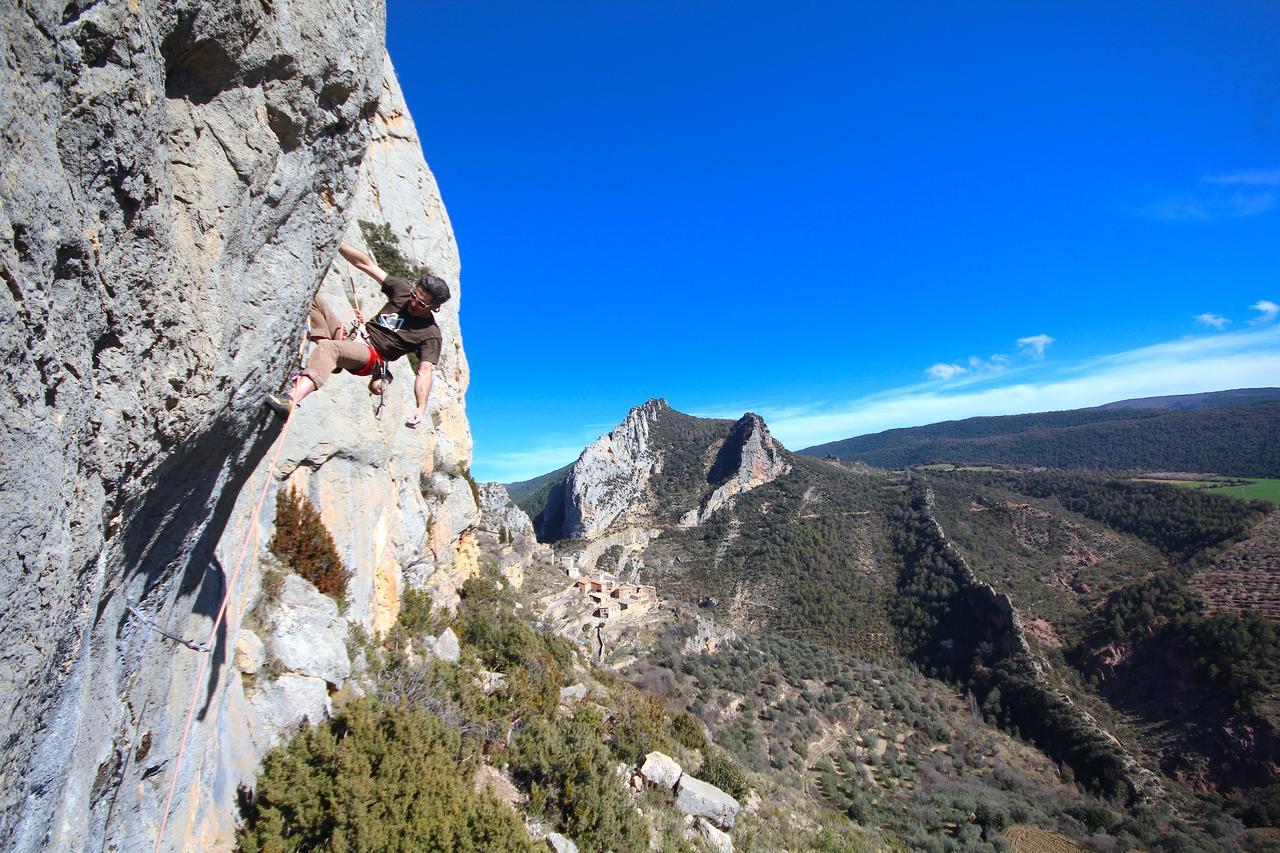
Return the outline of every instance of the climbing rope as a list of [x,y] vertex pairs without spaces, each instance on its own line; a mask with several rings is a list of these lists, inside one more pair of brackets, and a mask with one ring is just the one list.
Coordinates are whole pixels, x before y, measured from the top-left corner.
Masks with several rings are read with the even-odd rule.
[[[202,652],[193,685],[192,695],[179,745],[173,763],[170,782],[153,851],[159,853],[165,833],[181,770],[182,761],[187,747],[202,687],[219,629],[224,619],[229,600],[238,583],[240,573],[244,565],[264,504],[275,474],[277,466],[293,416],[297,409],[296,404],[289,412],[281,432],[276,441],[276,450],[264,477],[263,488],[252,514],[237,561],[228,578],[220,604],[212,624],[207,642],[202,646],[161,631],[166,637],[182,643],[193,650]],[[142,618],[130,605],[130,610]]]

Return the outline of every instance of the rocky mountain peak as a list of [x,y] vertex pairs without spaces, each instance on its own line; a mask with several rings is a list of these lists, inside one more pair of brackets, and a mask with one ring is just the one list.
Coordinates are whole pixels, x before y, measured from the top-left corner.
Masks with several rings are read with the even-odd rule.
[[668,522],[678,519],[681,526],[695,526],[739,494],[771,481],[792,469],[785,449],[776,443],[762,417],[750,412],[735,422],[698,418],[675,411],[664,399],[656,398],[634,407],[616,428],[587,448],[559,484],[553,486],[535,523],[541,540],[593,539],[627,518],[646,523],[662,521],[652,516],[677,507]]
[[732,500],[734,496],[769,482],[791,470],[791,465],[784,457],[784,451],[774,440],[763,418],[754,413],[747,413],[736,422],[717,453],[706,480],[716,488],[696,510],[691,510],[681,518],[680,526],[695,526]]
[[573,467],[561,489],[562,519],[559,538],[590,538],[604,530],[639,501],[650,478],[660,466],[660,456],[653,451],[652,432],[658,418],[671,409],[664,399],[652,399],[639,406],[632,408],[626,418],[613,430],[586,448]]

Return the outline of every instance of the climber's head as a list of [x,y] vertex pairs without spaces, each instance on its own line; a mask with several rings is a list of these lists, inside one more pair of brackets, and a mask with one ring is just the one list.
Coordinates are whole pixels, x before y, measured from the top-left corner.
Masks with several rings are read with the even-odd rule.
[[450,288],[445,281],[429,272],[424,272],[418,282],[406,305],[411,314],[424,317],[429,316],[436,311],[451,298]]

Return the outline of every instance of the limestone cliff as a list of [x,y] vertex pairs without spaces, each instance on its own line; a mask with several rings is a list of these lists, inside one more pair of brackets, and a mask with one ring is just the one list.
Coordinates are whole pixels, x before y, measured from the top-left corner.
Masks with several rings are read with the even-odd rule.
[[680,521],[681,526],[696,526],[732,500],[734,496],[769,482],[791,470],[791,466],[782,456],[762,418],[754,413],[747,413],[737,422],[719,450],[707,479],[715,488],[698,510],[690,510]]
[[[4,364],[0,475],[7,511],[0,519],[7,557],[0,569],[0,736],[0,845],[8,849],[147,849],[154,841],[171,773],[180,773],[166,849],[228,846],[236,786],[254,776],[263,733],[299,707],[324,707],[329,689],[344,678],[343,620],[296,582],[281,599],[281,617],[333,636],[322,657],[245,633],[238,658],[251,669],[269,652],[299,668],[246,699],[231,655],[259,579],[253,560],[213,647],[207,680],[193,685],[199,653],[174,644],[130,614],[129,606],[172,634],[205,639],[265,475],[261,462],[281,429],[260,407],[262,393],[281,387],[296,364],[303,319],[316,287],[345,307],[345,270],[331,265],[339,238],[358,238],[357,219],[390,222],[411,260],[428,264],[457,290],[458,258],[446,216],[383,52],[384,6],[340,0],[205,3],[140,0],[58,3],[32,0],[0,9],[4,38],[0,124],[5,153],[0,191],[0,266]],[[400,588],[419,582],[445,602],[474,562],[466,531],[477,511],[465,474],[471,446],[461,400],[467,380],[454,300],[441,317],[446,344],[432,397],[431,424],[411,432],[402,426],[412,380],[402,367],[381,420],[375,422],[362,382],[341,376],[301,409],[284,450],[282,474],[316,499],[352,570],[349,616],[372,628],[394,619]],[[191,746],[180,768],[174,760],[191,689],[199,699]],[[355,294],[366,314],[378,302],[368,281]],[[269,536],[273,505],[267,500],[254,542]]]
[[662,400],[651,400],[640,406],[634,407],[619,425],[585,449],[569,473],[563,489],[564,518],[563,523],[563,538],[590,538],[604,531],[643,496],[645,487],[660,461],[660,456],[652,451],[649,433],[657,417],[670,407]]
[[[196,731],[208,731],[206,757],[195,762],[193,783],[206,792],[199,801],[192,836],[204,845],[230,841],[236,787],[253,781],[249,769],[302,718],[321,719],[329,710],[328,691],[341,687],[351,668],[345,649],[348,620],[379,634],[394,624],[406,585],[429,590],[439,608],[453,608],[460,583],[478,569],[472,529],[479,512],[470,476],[471,440],[463,402],[469,376],[458,323],[460,263],[450,224],[390,62],[385,60],[380,101],[371,121],[371,138],[349,210],[348,243],[363,244],[359,222],[389,224],[410,264],[424,265],[446,280],[455,296],[437,316],[445,342],[428,405],[429,422],[412,431],[403,425],[414,404],[412,371],[406,360],[393,364],[393,379],[381,415],[364,379],[341,373],[299,407],[284,445],[279,470],[267,486],[269,496],[284,488],[296,488],[313,501],[350,572],[343,619],[327,612],[324,597],[293,576],[279,601],[261,602],[266,638],[244,631],[247,646],[264,639],[283,673],[266,680],[261,673],[248,683],[231,670],[222,697]],[[368,317],[385,301],[376,283],[338,259],[328,270],[318,292],[341,314],[351,314],[354,301]],[[250,538],[254,559],[228,621],[228,634],[241,646],[241,618],[259,600],[261,575],[272,530],[274,501],[269,501]],[[267,471],[265,462],[248,481],[217,551],[225,564],[237,558]]]
[[561,481],[550,488],[546,503],[534,522],[541,540],[598,540],[607,533],[655,527],[695,527],[741,494],[778,479],[793,468],[786,450],[776,443],[762,417],[750,412],[736,421],[697,418],[678,412],[661,399],[653,399],[632,409],[618,426],[586,448]]
[[504,486],[497,483],[484,483],[479,486],[481,515],[475,531],[484,552],[494,554],[499,562],[498,569],[517,588],[522,586],[526,568],[535,562],[551,563],[553,559],[552,550],[549,546],[538,542],[532,523],[526,513],[513,503]]

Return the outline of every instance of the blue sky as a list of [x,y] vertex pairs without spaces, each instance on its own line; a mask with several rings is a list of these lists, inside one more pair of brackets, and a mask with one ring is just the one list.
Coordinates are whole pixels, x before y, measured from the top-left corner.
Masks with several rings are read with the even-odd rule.
[[1280,10],[1273,2],[998,3],[510,2],[389,2],[387,42],[455,228],[463,261],[462,334],[473,371],[468,403],[478,479],[517,480],[557,468],[650,396],[690,413],[734,417],[753,409],[793,449],[871,431],[961,417],[1086,406],[1128,397],[1280,383]]

